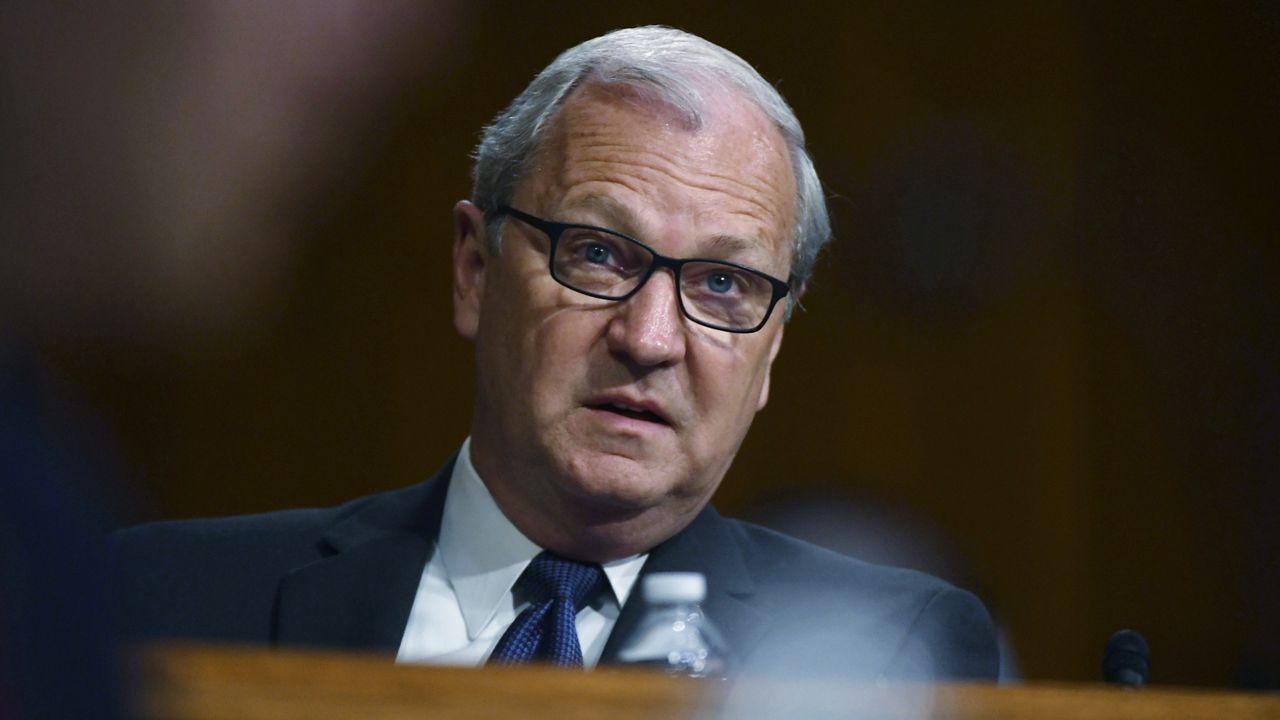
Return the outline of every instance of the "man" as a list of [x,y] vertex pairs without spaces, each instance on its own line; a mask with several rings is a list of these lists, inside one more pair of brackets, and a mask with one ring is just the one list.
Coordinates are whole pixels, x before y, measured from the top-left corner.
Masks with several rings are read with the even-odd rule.
[[731,666],[741,670],[835,673],[852,678],[995,677],[997,659],[990,619],[975,597],[921,574],[866,565],[747,524],[722,519],[707,505],[768,395],[771,366],[781,346],[785,321],[829,235],[825,204],[797,120],[777,92],[739,57],[684,32],[654,27],[617,31],[561,54],[486,130],[476,156],[474,197],[454,207],[453,292],[455,327],[476,347],[477,385],[470,437],[440,473],[423,485],[355,501],[339,508],[146,526],[121,533],[116,544],[126,587],[126,626],[143,635],[396,650],[401,660],[471,664],[544,660],[573,665],[612,662],[642,611],[636,580],[647,573],[691,569],[707,576],[706,613],[726,634]]

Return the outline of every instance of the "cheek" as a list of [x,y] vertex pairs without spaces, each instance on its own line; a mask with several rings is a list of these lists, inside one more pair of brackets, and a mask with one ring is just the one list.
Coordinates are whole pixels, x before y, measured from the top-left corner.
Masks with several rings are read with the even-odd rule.
[[732,346],[709,348],[704,358],[690,362],[692,398],[699,407],[704,422],[699,423],[706,442],[737,444],[754,418],[767,365],[767,353],[749,353]]
[[570,308],[562,308],[536,318],[527,318],[527,324],[509,330],[512,335],[519,333],[521,337],[511,337],[511,357],[507,359],[514,375],[521,376],[522,385],[511,390],[532,394],[540,411],[556,413],[567,404],[590,378],[592,368],[599,365],[598,355],[605,351],[602,341],[602,319],[599,314]]
[[526,402],[537,352],[529,318],[525,316],[528,306],[526,301],[508,288],[496,290],[486,295],[482,308],[480,331],[476,340],[477,368],[480,383],[490,388],[490,402],[499,407],[518,407]]
[[569,367],[582,366],[592,361],[591,352],[604,349],[606,333],[609,321],[616,313],[616,306],[578,294],[559,285],[555,285],[530,300],[530,309],[524,320],[534,350],[546,357],[557,357],[557,361]]

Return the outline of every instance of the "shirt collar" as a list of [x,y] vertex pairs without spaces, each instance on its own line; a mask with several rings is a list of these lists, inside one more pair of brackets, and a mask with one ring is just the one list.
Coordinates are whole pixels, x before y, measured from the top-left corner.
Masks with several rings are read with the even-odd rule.
[[[542,549],[517,529],[499,509],[471,461],[471,445],[468,437],[463,444],[454,466],[443,510],[438,547],[450,583],[457,597],[469,638],[473,641],[492,620],[504,603],[512,603],[511,590],[526,567]],[[641,554],[602,564],[619,609],[626,601],[648,554]]]

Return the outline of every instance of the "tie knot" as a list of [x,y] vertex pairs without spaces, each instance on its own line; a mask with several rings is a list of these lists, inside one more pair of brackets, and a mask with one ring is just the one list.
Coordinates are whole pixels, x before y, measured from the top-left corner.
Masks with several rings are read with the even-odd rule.
[[576,611],[584,607],[596,591],[603,578],[603,573],[600,565],[593,563],[584,563],[561,557],[549,551],[544,551],[535,557],[523,574],[522,579],[527,589],[534,597],[548,599],[553,598],[571,600]]

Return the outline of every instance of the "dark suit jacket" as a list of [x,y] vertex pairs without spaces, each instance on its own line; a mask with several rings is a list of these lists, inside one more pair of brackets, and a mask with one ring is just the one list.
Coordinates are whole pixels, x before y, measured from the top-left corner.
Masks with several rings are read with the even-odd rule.
[[[362,498],[335,508],[297,510],[228,518],[154,523],[120,531],[113,540],[124,633],[136,639],[171,638],[396,651],[437,533],[452,461],[427,483]],[[863,563],[748,523],[724,519],[709,506],[683,531],[652,550],[641,572],[696,571],[707,576],[706,614],[728,640],[731,666],[736,670],[831,675],[860,680],[885,677],[911,679],[994,678],[999,668],[995,637],[989,614],[974,596],[924,574]],[[631,594],[607,643],[601,662],[610,664],[642,613],[640,592]]]

